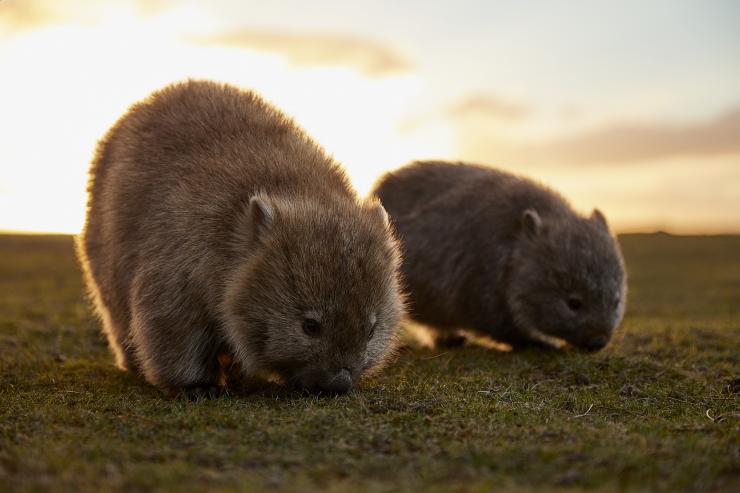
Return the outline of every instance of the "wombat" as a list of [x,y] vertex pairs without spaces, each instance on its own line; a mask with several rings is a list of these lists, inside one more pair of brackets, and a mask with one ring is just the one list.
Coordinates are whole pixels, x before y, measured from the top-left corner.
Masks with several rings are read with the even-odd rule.
[[248,376],[271,376],[300,389],[338,393],[348,391],[363,373],[378,368],[392,349],[404,306],[399,286],[399,249],[383,209],[377,200],[360,202],[342,169],[290,119],[253,93],[213,82],[189,81],[166,87],[131,107],[99,143],[90,172],[87,219],[77,247],[92,297],[119,367],[141,373],[150,383],[171,391],[201,392],[214,389],[222,372],[217,360],[234,360]]
[[457,329],[473,330],[515,347],[548,344],[555,338],[588,351],[604,348],[621,320],[625,309],[626,277],[623,259],[616,239],[610,232],[603,214],[596,209],[589,217],[578,216],[559,194],[530,180],[487,167],[461,163],[417,162],[381,177],[374,191],[386,209],[402,243],[403,257],[402,269],[409,292],[409,310],[411,318],[437,329],[442,337]]

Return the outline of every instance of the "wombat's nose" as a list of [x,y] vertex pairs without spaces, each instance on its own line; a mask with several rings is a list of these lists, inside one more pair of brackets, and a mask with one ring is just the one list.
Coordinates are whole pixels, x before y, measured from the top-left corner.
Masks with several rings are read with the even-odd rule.
[[584,343],[583,348],[589,351],[597,351],[603,349],[608,343],[610,339],[608,335],[601,335],[593,338],[589,340]]
[[346,393],[352,387],[352,378],[349,369],[343,368],[326,379],[320,386],[322,391],[334,394],[339,394]]

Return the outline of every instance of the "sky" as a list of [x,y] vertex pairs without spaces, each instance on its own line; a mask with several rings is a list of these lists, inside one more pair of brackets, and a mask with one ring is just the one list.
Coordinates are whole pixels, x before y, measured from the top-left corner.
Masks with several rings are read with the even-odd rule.
[[359,193],[366,194],[381,174],[416,159],[441,159],[486,164],[531,177],[563,193],[580,212],[601,208],[617,232],[662,230],[682,234],[740,233],[740,28],[740,3],[732,0],[516,1],[306,1],[35,0],[0,0],[0,230],[77,233],[84,220],[86,173],[96,141],[131,104],[168,83],[190,77],[219,80],[255,90],[288,113],[345,166]]

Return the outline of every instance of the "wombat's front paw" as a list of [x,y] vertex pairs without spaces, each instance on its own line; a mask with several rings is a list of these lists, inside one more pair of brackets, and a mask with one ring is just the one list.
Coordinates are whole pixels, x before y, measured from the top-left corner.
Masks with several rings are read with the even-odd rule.
[[226,388],[220,386],[209,384],[197,384],[181,389],[179,393],[182,396],[192,401],[196,401],[210,399],[215,399],[227,394]]
[[437,335],[435,338],[435,347],[448,349],[457,348],[465,346],[468,342],[468,337],[461,333],[457,333],[453,334]]
[[555,351],[562,348],[558,346],[549,343],[545,341],[535,340],[528,340],[524,341],[518,341],[517,343],[511,344],[512,350],[517,351],[531,350],[548,351]]

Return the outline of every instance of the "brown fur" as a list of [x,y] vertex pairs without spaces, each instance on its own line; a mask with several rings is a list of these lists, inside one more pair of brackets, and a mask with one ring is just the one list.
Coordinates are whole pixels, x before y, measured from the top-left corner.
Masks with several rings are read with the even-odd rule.
[[[232,357],[247,375],[276,375],[300,388],[345,391],[366,371],[380,366],[391,349],[402,308],[397,275],[399,253],[384,211],[377,202],[360,203],[341,168],[288,118],[252,93],[210,82],[189,81],[165,87],[131,108],[100,141],[91,169],[87,221],[78,243],[78,252],[90,291],[119,367],[142,373],[150,383],[171,390],[216,386],[222,373],[217,360]],[[301,328],[308,317],[320,323],[320,333],[311,336]]]
[[549,335],[591,351],[606,345],[623,315],[626,290],[624,265],[617,241],[610,233],[603,215],[597,210],[588,218],[577,215],[560,195],[529,180],[487,167],[437,162],[419,162],[388,174],[379,181],[375,191],[391,217],[404,249],[403,273],[410,292],[410,315],[418,321],[436,328],[448,336],[456,329],[471,329],[515,346],[546,343]]

